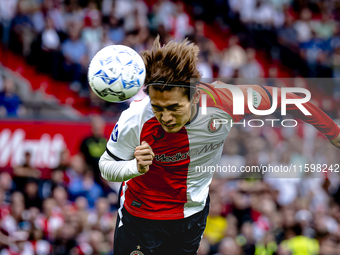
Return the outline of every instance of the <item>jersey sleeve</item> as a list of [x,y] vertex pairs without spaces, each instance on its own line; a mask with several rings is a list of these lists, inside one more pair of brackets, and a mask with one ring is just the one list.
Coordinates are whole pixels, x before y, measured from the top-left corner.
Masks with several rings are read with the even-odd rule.
[[[231,89],[225,88],[218,88],[218,93],[222,103],[219,107],[230,115],[234,122],[238,122],[248,115],[253,115],[248,106],[248,89],[250,88],[254,91],[252,95],[253,107],[257,110],[267,110],[271,108],[273,100],[273,87],[254,85],[229,85]],[[303,105],[311,115],[306,115],[294,104],[287,104],[286,111],[287,109],[287,114],[290,114],[314,126],[319,131],[325,135],[330,140],[334,139],[340,134],[340,128],[327,114],[310,102],[303,103]],[[242,91],[244,102],[244,114],[234,114],[233,107],[235,100],[231,91],[232,86],[239,88],[238,92]],[[276,111],[281,111],[281,89],[277,87],[277,106]],[[298,95],[289,92],[285,94],[287,99],[302,99]]]
[[127,110],[123,111],[111,134],[108,142],[106,151],[110,156],[116,160],[132,160],[134,157],[135,148],[140,145],[140,120],[138,112],[140,106],[138,106],[139,102],[132,102]]

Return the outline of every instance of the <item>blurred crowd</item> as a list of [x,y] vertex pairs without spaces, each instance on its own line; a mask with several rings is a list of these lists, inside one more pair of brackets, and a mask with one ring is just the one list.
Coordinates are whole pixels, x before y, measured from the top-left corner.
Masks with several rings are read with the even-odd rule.
[[[286,173],[261,173],[252,172],[246,173],[221,171],[215,173],[210,189],[211,205],[204,236],[198,255],[214,254],[225,255],[266,255],[270,254],[283,255],[312,254],[335,255],[340,254],[340,177],[338,172],[327,170],[327,173],[322,173],[312,166],[315,170]],[[302,138],[295,133],[277,133],[270,128],[261,129],[233,128],[225,144],[220,166],[235,166],[237,170],[244,166],[283,166],[313,164],[326,164],[328,168],[338,164],[340,152],[335,148],[323,137],[319,136],[315,130],[308,125],[301,124],[305,133]],[[279,134],[283,135],[283,139],[279,139]]]
[[87,69],[90,61],[97,51],[106,46],[114,44],[123,44],[131,47],[138,51],[149,49],[153,40],[158,33],[162,36],[162,43],[173,39],[181,39],[190,32],[189,17],[184,11],[184,6],[182,2],[175,3],[168,1],[160,1],[153,5],[152,10],[142,1],[119,1],[105,0],[101,1],[89,0],[80,1],[74,0],[61,1],[57,0],[6,0],[0,2],[0,20],[3,46],[12,50],[27,58],[28,63],[36,65],[39,71],[49,73],[57,80],[66,80],[70,82],[70,88],[78,92],[81,97],[93,97],[94,102],[99,100],[89,93],[87,79]]
[[[224,79],[247,78],[249,83],[256,83],[256,79],[266,77],[273,79],[281,77],[328,77],[340,78],[340,30],[339,26],[340,14],[339,2],[335,0],[325,1],[293,0],[249,0],[207,1],[199,0],[177,1],[161,0],[157,1],[123,0],[2,0],[0,4],[0,24],[2,45],[26,57],[28,63],[36,65],[39,71],[50,73],[54,79],[69,81],[70,88],[79,93],[80,97],[90,97],[92,106],[99,107],[104,111],[120,111],[126,108],[127,104],[114,105],[105,103],[89,90],[86,75],[89,62],[98,50],[111,44],[123,44],[133,48],[138,52],[150,48],[157,34],[161,35],[161,43],[166,43],[171,40],[179,40],[187,37],[200,47],[199,68],[204,78],[220,77]],[[340,82],[335,80],[323,89],[339,101],[340,95]],[[227,35],[228,41],[221,44],[218,39],[221,33]],[[216,27],[220,33],[206,35],[211,26]],[[282,72],[283,66],[288,72]]]
[[[295,129],[281,129],[266,127],[260,128],[234,127],[225,144],[219,166],[235,166],[238,171],[243,166],[286,166],[295,165],[298,169],[290,174],[280,172],[263,174],[256,171],[247,173],[222,171],[216,172],[210,187],[210,213],[207,220],[207,225],[198,255],[317,255],[340,255],[340,173],[339,161],[340,151],[335,148],[309,124],[298,123],[303,130],[303,136]],[[30,151],[26,152],[24,162],[10,171],[0,172],[0,255],[19,254],[112,254],[113,242],[118,203],[118,191],[121,183],[111,183],[102,179],[98,167],[98,161],[106,146],[106,139],[103,134],[104,121],[98,116],[93,116],[92,121],[92,133],[80,143],[79,153],[70,157],[67,147],[61,154],[59,167],[50,170],[50,179],[41,179],[42,173],[48,169],[38,169],[33,165]],[[305,169],[305,164],[310,164],[309,171],[301,171],[299,165]],[[316,166],[322,166],[323,171]]]
[[[220,77],[236,84],[238,79],[256,79],[267,77],[266,85],[286,86],[277,79],[283,66],[289,69],[298,86],[305,82],[302,77],[326,77],[340,78],[340,1],[242,0],[214,1],[192,0],[186,2],[161,0],[149,5],[139,0],[104,0],[100,1],[54,0],[0,0],[1,41],[3,46],[24,56],[42,72],[50,73],[55,79],[69,81],[71,89],[78,92],[79,96],[90,97],[93,105],[112,110],[87,89],[86,72],[89,61],[100,48],[112,44],[124,44],[138,51],[150,49],[156,35],[160,34],[163,43],[188,37],[200,47],[199,66],[204,78]],[[340,185],[339,172],[335,170],[340,154],[322,137],[318,136],[315,130],[308,125],[298,124],[303,127],[302,136],[288,128],[279,132],[267,127],[251,129],[243,128],[234,128],[228,138],[220,162],[221,166],[244,166],[325,164],[334,168],[326,174],[314,171],[300,173],[289,178],[275,178],[269,174],[263,176],[216,173],[210,188],[211,205],[205,233],[198,254],[239,255],[317,255],[340,255]],[[79,149],[79,154],[71,157],[66,149],[63,153],[59,167],[51,170],[51,179],[41,179],[41,171],[32,166],[30,151],[25,154],[26,161],[20,166],[14,168],[12,174],[0,172],[0,255],[15,254],[112,254],[119,184],[105,182],[100,176],[97,161],[105,149],[106,141],[101,130],[104,123],[99,119],[93,119],[92,135],[85,139]],[[0,116],[21,116],[25,111],[10,78],[4,77],[0,82]],[[340,100],[340,83],[335,80],[325,85],[316,84],[316,89],[330,96],[317,104],[340,124],[340,110],[331,102]],[[214,39],[206,36],[206,24],[212,23],[222,31],[229,34],[228,47],[219,50]],[[128,105],[119,104],[119,112]]]
[[[116,183],[110,183],[101,178],[98,166],[99,158],[105,150],[107,140],[104,136],[105,121],[100,117],[95,115],[92,119],[92,133],[80,143],[79,154],[71,157],[67,148],[61,153],[59,166],[54,169],[38,169],[33,165],[31,151],[26,151],[23,163],[6,171],[0,171],[0,255],[16,254],[112,254],[113,240],[116,220],[118,196],[117,195],[120,184]],[[50,179],[42,178],[42,171],[50,172]]]
[[[234,47],[238,42],[234,40],[228,44],[238,50],[235,54],[231,49],[225,49],[222,64],[218,64],[222,76],[236,76],[256,78],[264,75],[256,68],[247,69],[247,55],[250,62],[248,49],[253,49],[266,53],[267,62],[274,64],[280,63],[292,69],[292,77],[300,76],[313,78],[318,77],[338,77],[339,55],[340,46],[339,41],[340,30],[339,26],[340,16],[340,8],[339,1],[334,0],[326,1],[314,1],[302,0],[298,1],[286,0],[279,1],[275,0],[230,0],[226,1],[215,1],[215,5],[207,6],[211,3],[200,1],[202,13],[198,17],[205,18],[215,10],[214,20],[224,29],[229,28],[231,32],[239,37],[242,48]],[[236,69],[241,73],[235,74]]]
[[19,117],[25,115],[26,111],[26,109],[23,104],[21,99],[17,92],[18,88],[13,79],[9,77],[3,77],[0,71],[0,117]]

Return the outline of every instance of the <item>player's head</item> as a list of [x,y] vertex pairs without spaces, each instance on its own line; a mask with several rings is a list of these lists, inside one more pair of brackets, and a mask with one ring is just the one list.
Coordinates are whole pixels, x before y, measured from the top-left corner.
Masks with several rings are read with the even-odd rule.
[[193,106],[199,102],[199,93],[196,89],[195,85],[190,83],[190,78],[198,79],[202,77],[197,68],[197,59],[199,48],[187,40],[179,42],[172,41],[162,47],[160,46],[159,37],[157,37],[151,50],[142,52],[141,55],[144,61],[146,68],[146,76],[145,80],[146,88],[144,91],[149,95],[153,111],[156,117],[166,132],[173,133],[178,132],[190,119],[193,108]]
[[[161,47],[160,42],[160,38],[158,35],[153,44],[152,49],[141,52],[141,55],[144,61],[146,68],[146,74],[145,81],[146,87],[144,91],[149,94],[150,87],[149,84],[153,84],[153,89],[161,91],[165,91],[174,89],[174,85],[178,85],[185,96],[186,95],[190,101],[197,90],[193,83],[190,89],[190,78],[197,79],[201,79],[201,74],[197,68],[197,64],[199,49],[198,47],[186,39],[179,42],[171,41],[167,44]],[[158,86],[157,83],[161,83]]]

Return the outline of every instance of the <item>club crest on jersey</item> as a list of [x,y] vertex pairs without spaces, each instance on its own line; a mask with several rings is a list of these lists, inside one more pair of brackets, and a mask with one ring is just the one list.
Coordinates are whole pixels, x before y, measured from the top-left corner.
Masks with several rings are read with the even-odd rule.
[[214,122],[214,120],[218,120],[218,118],[211,118],[209,122],[208,123],[207,127],[209,132],[212,133],[218,132],[222,127],[222,124]]
[[140,251],[136,250],[134,251],[133,251],[129,254],[132,255],[143,255],[145,254]]
[[140,251],[141,248],[139,244],[137,247],[137,250],[132,251],[130,254],[131,255],[143,255],[145,254]]
[[117,142],[118,136],[118,122],[115,126],[111,135],[111,139],[115,142]]
[[258,92],[254,90],[252,90],[253,100],[253,105],[255,109],[256,107],[256,110],[259,106],[262,100],[262,98],[259,92]]

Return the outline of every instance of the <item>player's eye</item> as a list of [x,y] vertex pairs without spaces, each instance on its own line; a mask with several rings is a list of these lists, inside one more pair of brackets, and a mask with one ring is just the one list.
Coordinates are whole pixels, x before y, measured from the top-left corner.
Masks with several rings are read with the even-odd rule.
[[156,106],[152,106],[154,111],[161,112],[159,111],[163,111],[163,108],[161,107]]
[[171,107],[167,110],[174,111],[180,110],[178,109],[181,107]]

